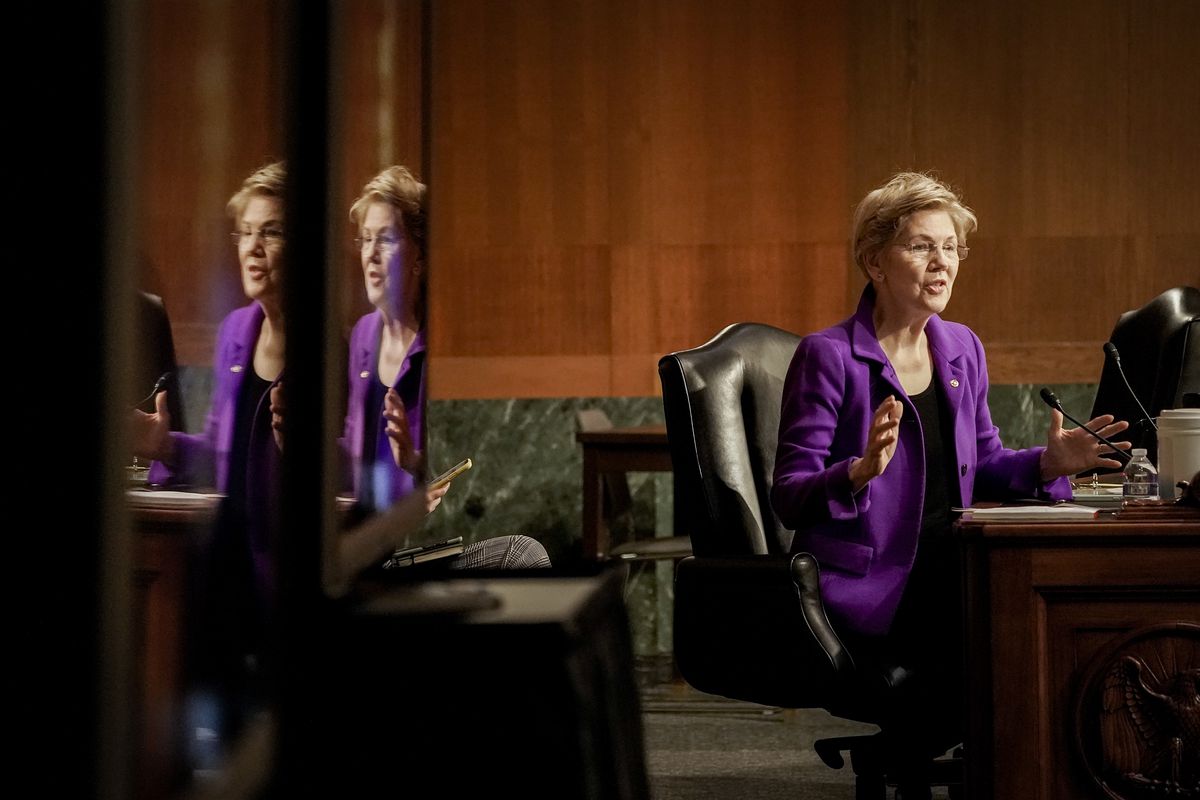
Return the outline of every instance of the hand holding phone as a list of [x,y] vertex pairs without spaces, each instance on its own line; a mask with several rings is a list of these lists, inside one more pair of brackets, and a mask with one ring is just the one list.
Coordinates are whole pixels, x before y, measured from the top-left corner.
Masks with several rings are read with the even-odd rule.
[[461,461],[449,469],[430,480],[428,484],[428,489],[438,489],[469,469],[474,465],[469,457]]

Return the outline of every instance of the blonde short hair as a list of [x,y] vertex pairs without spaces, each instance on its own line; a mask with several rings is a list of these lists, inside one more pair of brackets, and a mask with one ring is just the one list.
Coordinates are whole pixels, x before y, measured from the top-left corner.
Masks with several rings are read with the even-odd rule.
[[226,211],[236,223],[241,217],[251,198],[255,196],[267,196],[283,200],[285,195],[286,181],[286,164],[282,161],[277,161],[260,168],[243,181],[242,185],[227,203]]
[[975,213],[961,201],[960,195],[947,185],[928,174],[913,172],[900,172],[886,183],[867,194],[856,208],[853,219],[852,251],[855,263],[865,276],[870,277],[866,266],[891,242],[913,213],[932,209],[945,211],[950,217],[960,245],[966,244],[966,237],[978,227]]
[[390,204],[400,212],[401,223],[417,249],[417,259],[424,264],[426,260],[427,215],[425,204],[427,189],[405,166],[395,165],[380,172],[365,185],[361,194],[350,209],[350,218],[356,227],[360,227],[370,205],[377,202]]

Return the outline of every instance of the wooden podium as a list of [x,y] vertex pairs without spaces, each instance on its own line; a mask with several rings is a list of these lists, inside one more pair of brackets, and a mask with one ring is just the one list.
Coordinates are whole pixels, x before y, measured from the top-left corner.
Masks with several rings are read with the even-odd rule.
[[[1195,679],[1200,676],[1200,509],[1159,507],[1108,513],[1088,523],[959,523],[965,558],[968,712],[966,736],[967,798],[1038,798],[1048,800],[1190,796],[1195,794],[1163,794],[1182,782],[1191,793],[1200,771],[1200,749],[1189,749],[1187,726],[1196,724]],[[1182,742],[1184,750],[1172,766],[1172,749]]]

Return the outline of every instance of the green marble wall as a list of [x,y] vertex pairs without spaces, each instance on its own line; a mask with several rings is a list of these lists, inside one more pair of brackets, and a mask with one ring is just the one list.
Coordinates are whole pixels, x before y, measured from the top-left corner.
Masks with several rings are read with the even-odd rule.
[[[430,451],[438,469],[469,455],[476,467],[455,481],[431,524],[451,528],[472,540],[504,533],[523,533],[539,539],[558,560],[579,557],[582,451],[574,439],[576,411],[585,408],[602,408],[617,427],[662,422],[662,406],[659,397],[441,401],[430,403]],[[992,386],[988,401],[1005,445],[1018,448],[1044,443],[1050,413],[1038,395],[1042,385]],[[669,518],[670,482],[648,474],[629,476],[640,525],[663,518],[662,503]],[[1095,384],[1051,386],[1069,412],[1081,420],[1089,414],[1095,391]]]

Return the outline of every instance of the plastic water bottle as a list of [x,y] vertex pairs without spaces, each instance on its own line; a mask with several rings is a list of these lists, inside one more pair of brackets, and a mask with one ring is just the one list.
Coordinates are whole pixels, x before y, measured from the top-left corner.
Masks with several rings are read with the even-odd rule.
[[1158,473],[1147,457],[1147,450],[1143,448],[1135,448],[1131,451],[1131,458],[1124,468],[1123,473],[1123,496],[1125,500],[1156,500],[1159,496]]

